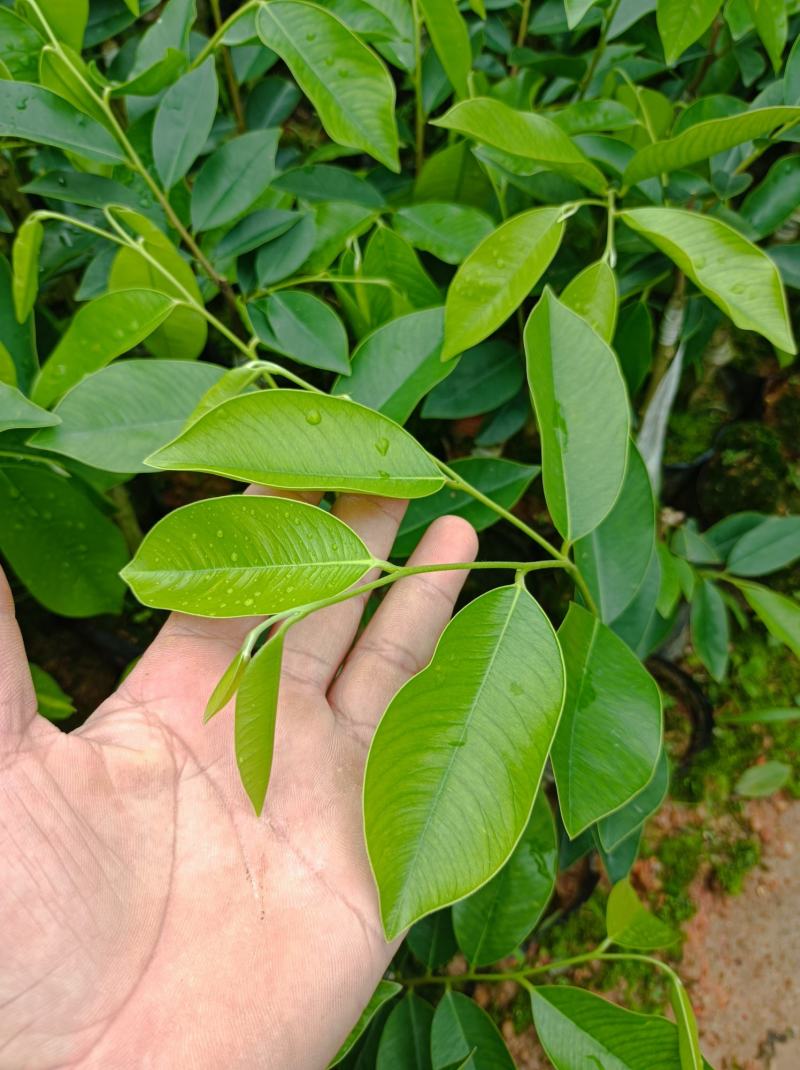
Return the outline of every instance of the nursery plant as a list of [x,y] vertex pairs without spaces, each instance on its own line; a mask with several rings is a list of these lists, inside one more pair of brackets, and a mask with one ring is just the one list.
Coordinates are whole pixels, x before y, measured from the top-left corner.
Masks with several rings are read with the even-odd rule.
[[[242,784],[257,815],[267,809],[282,646],[288,630],[311,613],[427,569],[473,569],[481,581],[445,630],[431,663],[394,695],[374,735],[364,775],[364,833],[387,939],[410,936],[336,1060],[341,1066],[386,1069],[514,1066],[494,1021],[469,997],[472,981],[513,979],[530,992],[537,1037],[556,1070],[601,1066],[648,1070],[696,1070],[704,1065],[690,1001],[673,967],[652,953],[677,937],[641,903],[629,879],[646,821],[663,802],[669,778],[659,689],[643,662],[671,636],[688,602],[694,651],[714,678],[725,676],[732,629],[756,621],[800,656],[800,604],[768,580],[800,555],[800,519],[739,511],[710,526],[658,516],[665,438],[675,396],[708,352],[751,346],[785,369],[796,352],[785,288],[800,286],[800,248],[792,219],[800,200],[800,54],[796,0],[522,0],[252,0],[239,6],[214,0],[4,0],[0,7],[1,231],[10,257],[0,259],[0,551],[20,585],[51,612],[73,618],[120,612],[129,590],[144,606],[209,617],[260,617],[209,700],[204,717],[228,717]],[[519,953],[547,911],[558,869],[594,849],[611,883],[605,941],[566,961],[535,963]],[[647,962],[671,983],[673,1018],[637,1014],[560,980],[568,965],[625,958]],[[166,471],[318,493],[320,505],[241,493],[202,499],[168,512],[142,535],[131,488]],[[446,513],[509,529],[509,557],[423,567],[406,563],[428,523]],[[328,506],[340,491],[410,500],[390,559],[378,560]],[[470,967],[456,977],[440,970],[459,949]]]

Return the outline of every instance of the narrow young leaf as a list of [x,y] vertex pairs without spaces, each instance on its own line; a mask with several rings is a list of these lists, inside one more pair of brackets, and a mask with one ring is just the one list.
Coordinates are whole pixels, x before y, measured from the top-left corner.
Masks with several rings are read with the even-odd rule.
[[468,78],[472,65],[472,51],[468,29],[455,0],[420,0],[420,7],[431,42],[442,66],[458,97],[469,97]]
[[660,693],[651,676],[623,641],[582,607],[572,603],[558,633],[566,668],[567,687],[564,711],[553,746],[552,760],[562,817],[569,836],[573,839],[592,824],[621,807],[648,784],[655,772],[661,746],[662,713]]
[[124,154],[108,131],[58,95],[37,85],[0,79],[0,137],[17,138],[62,149],[102,163],[116,164],[124,161]]
[[166,91],[158,106],[152,132],[152,151],[157,172],[167,190],[171,189],[190,169],[205,145],[216,114],[218,98],[218,87],[214,57],[209,57],[196,69],[188,72]]
[[728,662],[729,628],[727,608],[716,586],[708,580],[699,580],[695,588],[691,606],[691,629],[692,641],[695,652],[716,681],[720,681],[725,678]]
[[711,24],[721,5],[721,0],[672,0],[658,0],[656,13],[658,30],[663,44],[667,64],[671,66],[689,46],[699,39]]
[[558,865],[558,849],[554,819],[545,795],[541,791],[537,796],[532,815],[525,832],[505,865],[489,882],[470,896],[456,903],[453,908],[453,923],[459,946],[472,966],[491,964],[514,952],[537,924],[553,893]]
[[247,210],[270,184],[275,172],[275,159],[280,133],[279,129],[253,130],[227,142],[207,159],[198,173],[193,187],[191,203],[191,216],[194,229],[200,231],[217,227],[229,222]]
[[263,42],[281,56],[300,87],[313,104],[329,136],[340,145],[361,149],[394,171],[398,171],[398,137],[394,114],[395,90],[393,81],[382,61],[330,11],[304,0],[272,0],[260,6],[257,17],[258,32]]
[[529,383],[541,435],[543,480],[546,500],[555,525],[563,537],[572,541],[589,533],[609,514],[621,490],[627,465],[629,425],[629,406],[625,386],[614,353],[584,319],[567,308],[547,288],[529,318],[524,331]]
[[485,238],[470,254],[458,269],[447,293],[445,316],[445,341],[441,359],[447,360],[480,342],[505,322],[521,303],[545,271],[559,247],[564,228],[559,207],[544,207],[530,210],[510,218]]
[[57,38],[62,42],[78,52],[82,49],[84,35],[89,13],[89,0],[37,0],[39,11]]
[[468,1066],[473,1070],[514,1070],[514,1064],[499,1030],[488,1014],[471,999],[462,993],[447,991],[437,1006],[433,1019],[431,1037],[431,1058],[433,1070],[448,1070],[453,1067]]
[[787,40],[788,28],[787,6],[784,0],[747,0],[747,4],[755,24],[756,30],[767,51],[775,71],[779,71],[782,61],[782,52]]
[[80,307],[62,338],[42,368],[35,382],[32,393],[33,401],[43,406],[50,405],[87,375],[100,369],[147,338],[167,317],[175,306],[174,300],[163,294],[144,289],[130,289],[106,294]]
[[422,497],[439,490],[445,481],[435,463],[415,439],[391,420],[349,400],[297,390],[271,390],[235,397],[212,410],[185,430],[182,435],[147,459],[153,467],[178,470],[210,472],[247,482],[285,488],[351,491],[394,497]]
[[325,511],[302,503],[279,498],[244,495],[195,501],[167,515],[150,530],[121,575],[143,604],[205,616],[230,617],[276,613],[337,594],[358,581],[373,564],[372,557],[354,531]]
[[46,88],[51,90],[101,125],[108,127],[109,119],[96,99],[86,87],[92,80],[89,69],[80,56],[66,45],[62,44],[57,52],[53,45],[46,45],[42,50],[40,56],[39,82]]
[[632,209],[621,213],[622,220],[672,259],[685,274],[739,327],[759,332],[779,348],[792,353],[796,352],[785,296],[777,266],[766,254],[725,223],[715,218],[680,209],[657,207]]
[[13,289],[14,307],[17,320],[20,324],[26,321],[34,305],[38,291],[39,256],[44,234],[44,228],[36,215],[29,215],[19,228],[12,247]]
[[[417,919],[472,892],[491,878],[508,859],[528,822],[561,707],[563,692],[562,661],[551,625],[533,598],[519,585],[498,588],[469,603],[446,627],[430,665],[405,685],[391,702],[376,732],[367,761],[364,792],[365,833],[368,852],[378,887],[384,931],[390,940]],[[492,834],[488,841],[483,831],[491,826]]]
[[205,708],[203,720],[205,724],[222,709],[235,695],[244,673],[250,661],[250,655],[246,656],[240,649],[232,660],[212,691]]
[[257,815],[261,815],[269,782],[273,754],[283,646],[283,636],[280,632],[267,641],[248,663],[241,678],[236,695],[234,736],[236,759],[242,783]]
[[670,993],[670,1000],[678,1030],[678,1042],[681,1070],[703,1070],[707,1065],[701,1054],[699,1036],[699,1031],[693,1008],[687,992],[680,979],[673,975]]
[[604,259],[588,266],[571,280],[563,292],[560,299],[566,306],[584,318],[605,341],[610,344],[615,332],[618,302],[617,287],[614,272]]

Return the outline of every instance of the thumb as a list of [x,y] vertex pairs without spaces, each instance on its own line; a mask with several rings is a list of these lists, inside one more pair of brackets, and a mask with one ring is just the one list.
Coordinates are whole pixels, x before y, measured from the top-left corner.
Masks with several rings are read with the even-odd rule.
[[4,573],[0,567],[0,749],[14,748],[37,716],[37,703],[21,634],[15,617],[13,597]]

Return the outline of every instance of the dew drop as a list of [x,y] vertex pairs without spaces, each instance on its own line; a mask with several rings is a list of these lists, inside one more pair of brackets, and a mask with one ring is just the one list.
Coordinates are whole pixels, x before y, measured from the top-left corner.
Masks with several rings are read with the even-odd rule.
[[375,447],[381,456],[386,456],[390,447],[390,441],[386,438],[381,438],[375,443]]
[[307,423],[313,426],[319,425],[322,417],[319,411],[315,409],[312,409],[307,411],[305,418]]
[[231,560],[235,562],[236,561],[238,560],[238,552],[234,551],[231,555]]
[[57,184],[62,187],[65,187],[67,183],[66,178],[63,176],[58,176],[57,180]]
[[736,294],[740,294],[744,292],[746,287],[744,283],[739,282],[735,283],[731,286],[731,292]]
[[510,683],[509,689],[512,695],[520,695],[524,694],[524,688],[518,683],[514,681]]
[[390,474],[388,471],[382,470],[378,470],[378,473],[377,473],[380,478],[386,479],[390,478]]
[[310,32],[305,35],[308,42],[313,42],[316,38],[317,37],[316,33]]
[[27,102],[28,104],[27,98],[22,97],[18,100],[16,104],[17,110],[24,111],[27,107]]
[[244,601],[244,605],[246,606],[250,606],[252,605],[254,600],[251,598],[249,598]]
[[221,530],[217,530],[216,535],[217,538],[223,538],[224,534],[223,530],[219,529]]

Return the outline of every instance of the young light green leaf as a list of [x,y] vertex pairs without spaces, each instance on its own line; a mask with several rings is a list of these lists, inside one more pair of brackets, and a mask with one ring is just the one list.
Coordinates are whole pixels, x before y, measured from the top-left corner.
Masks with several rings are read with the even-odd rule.
[[205,724],[222,709],[235,695],[245,671],[250,661],[250,656],[240,649],[234,657],[217,683],[206,705],[203,720]]
[[33,429],[58,424],[60,421],[58,416],[47,411],[31,401],[18,389],[14,386],[0,381],[0,432],[12,429]]
[[453,1067],[467,1066],[472,1070],[514,1070],[515,1065],[495,1024],[486,1012],[466,995],[448,990],[438,1004],[434,1015],[431,1036],[431,1058],[433,1070],[449,1070]]
[[696,584],[691,605],[691,628],[692,642],[695,652],[715,680],[720,681],[725,678],[728,662],[729,628],[727,607],[715,584],[707,580],[700,579]]
[[398,171],[398,138],[394,115],[395,99],[394,83],[382,61],[338,18],[326,9],[302,0],[271,0],[270,4],[261,4],[257,17],[257,28],[262,41],[281,56],[300,87],[312,102],[327,133],[337,144],[363,150],[394,171]]
[[435,387],[427,397],[422,409],[422,417],[429,419],[459,419],[479,415],[496,409],[516,396],[524,380],[524,370],[518,349],[501,339],[494,339],[474,346],[462,355],[447,382]]
[[281,291],[248,304],[248,310],[255,333],[266,348],[306,365],[349,375],[348,342],[344,326],[332,308],[318,297],[301,291]]
[[610,512],[598,526],[575,543],[575,559],[599,608],[601,617],[607,623],[619,616],[634,598],[646,575],[655,549],[656,508],[647,470],[636,447],[630,443],[627,469],[621,492]]
[[607,937],[614,943],[627,948],[642,950],[653,950],[674,944],[680,935],[644,907],[628,879],[623,879],[613,886],[607,903],[606,916]]
[[788,29],[787,6],[784,0],[747,0],[747,4],[755,24],[756,30],[767,51],[775,71],[779,71],[782,61],[782,53],[787,39]]
[[546,501],[556,527],[563,537],[573,541],[591,532],[610,512],[622,487],[627,464],[629,425],[629,407],[625,385],[612,350],[584,319],[567,308],[547,288],[529,318],[524,331],[529,383],[541,435],[543,481]]
[[225,143],[206,160],[198,173],[192,190],[191,209],[192,225],[196,231],[209,230],[229,222],[247,210],[270,184],[275,172],[275,158],[281,130],[273,128],[251,131]]
[[363,340],[353,354],[351,374],[337,380],[332,389],[332,393],[344,393],[353,400],[381,412],[401,424],[406,421],[420,400],[439,382],[450,374],[456,366],[454,362],[445,365],[440,359],[444,332],[443,308],[431,308],[399,317],[383,325]]
[[269,782],[273,755],[284,636],[279,630],[275,636],[271,637],[249,661],[244,671],[236,693],[234,738],[236,758],[241,780],[257,816],[261,815]]
[[9,465],[0,466],[0,551],[32,595],[49,610],[63,616],[83,618],[103,613],[120,613],[124,590],[117,573],[128,557],[124,540],[117,526],[97,508],[75,479],[65,477],[42,465]]
[[648,784],[655,772],[661,746],[662,711],[660,693],[651,676],[623,641],[584,608],[572,603],[558,633],[566,668],[567,689],[563,716],[553,745],[552,762],[563,821],[572,840],[596,821],[618,809]]
[[277,498],[244,495],[203,500],[186,505],[164,517],[150,530],[121,575],[143,604],[205,616],[230,617],[275,613],[338,594],[359,580],[369,569],[374,561],[358,535],[330,513],[300,502]]
[[174,307],[174,300],[166,295],[143,289],[129,289],[106,294],[80,307],[65,333],[44,365],[33,387],[32,396],[36,403],[45,406],[51,404],[87,375],[100,369],[144,340],[165,320]]
[[38,291],[39,257],[44,234],[44,229],[38,217],[34,214],[28,216],[19,228],[12,247],[13,287],[14,308],[18,323],[25,323],[34,305]]
[[588,266],[571,280],[563,292],[560,299],[566,306],[584,318],[605,341],[610,344],[615,332],[618,304],[617,287],[614,272],[604,259]]
[[625,806],[597,822],[597,833],[599,841],[605,850],[610,852],[615,850],[660,808],[666,796],[669,785],[669,763],[665,748],[662,746],[656,770],[649,784],[636,795]]
[[707,1066],[701,1054],[698,1025],[688,993],[677,975],[673,973],[671,977],[670,1000],[678,1030],[678,1044],[681,1070],[704,1070]]
[[683,169],[742,143],[766,136],[779,127],[800,120],[800,107],[775,106],[757,109],[734,115],[712,119],[692,125],[673,138],[645,145],[631,159],[624,170],[623,181],[629,185],[634,185],[651,176]]
[[556,1070],[580,1070],[593,1065],[616,1070],[675,1070],[682,1065],[680,1060],[678,1030],[675,1024],[661,1017],[635,1013],[616,1006],[602,997],[578,988],[555,985],[537,987],[532,994],[533,1015],[538,1037]]
[[79,52],[83,46],[83,40],[89,13],[89,0],[37,0],[38,10],[36,22],[39,12],[58,40]]
[[56,147],[102,163],[116,164],[124,161],[124,154],[108,131],[58,95],[37,85],[0,79],[0,137],[17,138]]
[[748,603],[772,635],[791,649],[800,658],[800,604],[794,599],[770,590],[760,585],[742,582],[737,583]]
[[205,145],[216,114],[218,98],[218,87],[214,58],[210,57],[197,68],[188,72],[169,88],[159,103],[152,129],[152,151],[156,170],[166,189],[170,190],[190,169]]
[[4,381],[17,386],[25,393],[29,392],[31,382],[38,369],[34,324],[34,317],[30,315],[23,325],[18,323],[14,310],[12,270],[6,258],[0,254],[0,344],[3,348],[0,352],[0,364],[3,369],[2,377]]
[[721,5],[721,0],[672,0],[658,0],[656,12],[658,30],[664,49],[667,64],[671,66],[683,53],[692,44],[702,36],[711,24]]
[[[199,287],[191,268],[171,242],[153,222],[140,214],[125,208],[115,208],[113,213],[142,239],[142,248],[166,273],[158,268],[135,248],[123,247],[115,256],[108,279],[108,290],[115,291],[137,288],[148,289],[184,302],[188,297],[201,306],[203,302]],[[147,346],[154,355],[167,359],[194,359],[201,353],[205,345],[208,333],[207,322],[201,312],[182,306],[173,308],[163,323],[147,336]]]
[[595,192],[603,192],[607,184],[603,174],[556,124],[538,113],[518,111],[498,100],[487,97],[475,97],[457,104],[432,124],[457,131],[482,143],[507,153],[533,161],[575,180]]
[[131,473],[152,471],[144,462],[144,458],[179,434],[189,416],[204,395],[222,377],[223,369],[213,364],[179,361],[128,360],[103,369],[85,377],[63,397],[53,413],[61,421],[57,426],[39,431],[29,441],[29,445],[67,456],[108,472]]
[[622,212],[621,217],[627,225],[644,236],[671,259],[738,327],[759,332],[781,349],[792,353],[796,352],[785,296],[777,267],[766,254],[721,220],[680,209],[657,207],[634,209]]
[[393,225],[402,236],[415,247],[430,253],[446,263],[459,264],[494,228],[494,223],[488,214],[468,205],[445,203],[428,202],[401,208],[394,216]]
[[329,1070],[338,1064],[354,1046],[382,1006],[392,999],[401,991],[403,986],[397,982],[381,980],[353,1028],[334,1058],[329,1064]]
[[381,1035],[375,1066],[376,1070],[432,1070],[430,1051],[431,1030],[434,1013],[430,1004],[409,990],[404,999],[392,1010]]
[[491,964],[514,952],[535,927],[548,904],[553,892],[558,865],[557,837],[552,812],[544,794],[540,791],[527,827],[511,856],[499,872],[483,887],[453,906],[453,922],[459,946],[472,966]]
[[395,497],[422,497],[439,490],[445,481],[434,461],[411,436],[391,420],[349,400],[297,390],[271,390],[236,397],[215,408],[185,430],[182,435],[146,460],[155,468],[210,472],[247,482],[287,488],[349,491]]
[[142,69],[125,81],[113,83],[110,92],[110,97],[141,96],[155,96],[174,83],[186,70],[188,59],[184,53],[169,46],[163,56],[148,67]]
[[455,0],[420,0],[420,7],[431,42],[441,64],[458,97],[469,97],[468,78],[472,65],[472,53],[469,32]]
[[[537,603],[521,585],[498,588],[475,599],[446,627],[430,665],[406,684],[391,702],[372,741],[365,774],[364,803],[366,844],[379,892],[384,931],[390,940],[417,919],[472,892],[489,880],[507,860],[527,825],[560,712],[563,694],[563,667],[552,627]],[[492,834],[488,841],[483,831],[491,826]]]
[[[462,516],[479,532],[498,522],[498,514],[466,492],[444,487],[434,495],[411,502],[402,520],[392,552],[393,557],[404,558],[409,556],[430,524],[439,516],[450,515]],[[506,509],[512,509],[540,470],[538,466],[527,466],[502,458],[471,457],[454,460],[449,465],[456,473],[481,492]]]
[[733,790],[738,794],[748,798],[765,797],[773,794],[782,788],[789,780],[792,774],[792,766],[776,760],[770,760],[753,766],[746,770],[738,779]]
[[790,565],[800,556],[800,517],[776,516],[767,518],[747,531],[735,542],[728,555],[727,566],[729,571],[740,576],[758,576],[768,574]]
[[589,10],[598,0],[565,0],[565,7],[567,23],[569,30],[573,29],[578,25]]
[[544,207],[530,210],[510,218],[485,238],[470,254],[458,269],[447,293],[445,317],[445,341],[441,359],[447,360],[480,342],[505,322],[521,303],[542,275],[558,249],[564,230],[560,207]]
[[363,259],[363,274],[369,277],[384,280],[388,285],[366,286],[366,303],[369,310],[371,323],[376,326],[414,309],[423,309],[439,306],[442,300],[441,293],[421,264],[416,252],[406,239],[397,232],[385,226],[378,226],[369,239]]
[[67,719],[74,713],[76,708],[71,698],[60,686],[53,676],[34,663],[29,663],[29,668],[35,691],[38,712],[49,721],[56,722]]
[[45,45],[40,54],[39,82],[103,126],[108,126],[108,118],[96,98],[87,88],[92,81],[89,69],[80,56],[66,45],[62,44],[57,49],[51,45]]

